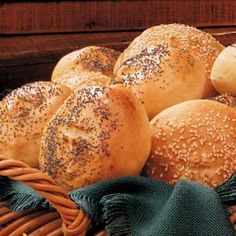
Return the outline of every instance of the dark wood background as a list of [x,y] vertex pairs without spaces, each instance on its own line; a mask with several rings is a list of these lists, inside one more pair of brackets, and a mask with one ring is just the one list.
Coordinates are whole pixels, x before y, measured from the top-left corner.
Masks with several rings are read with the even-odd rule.
[[130,42],[146,28],[154,25],[178,22],[192,25],[211,33],[226,46],[236,41],[236,1],[232,0],[149,0],[141,1],[136,0],[74,1],[0,1],[0,91],[1,93],[7,89],[12,89],[30,81],[43,80],[49,80],[53,68],[60,57],[69,52],[82,47],[90,45],[100,45],[117,49],[122,51]]

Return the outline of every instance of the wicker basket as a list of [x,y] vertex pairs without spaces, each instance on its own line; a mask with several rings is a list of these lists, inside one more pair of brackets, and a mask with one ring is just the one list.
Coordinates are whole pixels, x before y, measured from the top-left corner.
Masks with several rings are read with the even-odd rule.
[[[11,212],[6,206],[4,202],[0,203],[0,236],[20,236],[24,235],[37,236],[62,236],[60,235],[75,236],[86,235],[91,221],[82,209],[77,207],[64,190],[57,186],[55,184],[52,179],[38,170],[30,167],[26,164],[18,161],[8,159],[0,155],[0,176],[5,176],[15,180],[19,181],[32,188],[49,202],[57,211],[41,210],[28,209],[21,213],[15,212]],[[236,224],[236,207],[232,207],[232,214],[229,218],[233,224]],[[104,236],[107,234],[104,230],[95,235],[100,236]]]
[[[1,202],[0,213],[0,236],[16,236],[20,235],[43,236],[47,235],[50,236],[56,236],[63,235],[72,236],[85,235],[90,225],[90,220],[83,210],[78,208],[75,203],[71,201],[66,192],[55,184],[52,179],[38,170],[30,167],[26,164],[15,160],[9,160],[2,156],[0,156],[0,175],[19,181],[32,188],[52,205],[57,211],[42,210],[38,211],[30,209],[21,213],[13,212],[6,208],[5,202]],[[104,231],[99,234],[101,235],[105,235]]]

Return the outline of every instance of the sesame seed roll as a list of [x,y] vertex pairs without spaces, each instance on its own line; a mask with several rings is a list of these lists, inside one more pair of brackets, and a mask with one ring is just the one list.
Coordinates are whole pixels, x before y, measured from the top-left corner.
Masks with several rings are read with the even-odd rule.
[[151,153],[144,170],[146,176],[166,182],[170,184],[174,184],[180,179],[185,179],[195,181],[211,187],[215,187],[227,180],[236,170],[236,110],[217,101],[204,100],[197,100],[187,101],[171,107],[158,114],[151,122],[152,128],[152,146]]
[[[161,25],[152,27],[146,30],[134,40],[129,46],[120,56],[117,61],[114,68],[114,74],[130,89],[135,93],[144,104],[150,119],[163,109],[182,101],[212,96],[216,93],[210,81],[210,75],[211,69],[215,60],[218,55],[224,48],[220,43],[209,34],[189,26],[178,24],[170,24],[168,25]],[[202,79],[204,83],[203,91],[200,91],[202,86]]]
[[150,119],[166,108],[173,105],[190,99],[201,98],[204,91],[205,78],[204,73],[204,66],[197,58],[193,56],[186,50],[182,50],[180,47],[180,41],[175,38],[160,44],[151,45],[125,61],[118,70],[116,74],[116,80],[122,82],[124,86],[131,90],[139,99],[144,106]]

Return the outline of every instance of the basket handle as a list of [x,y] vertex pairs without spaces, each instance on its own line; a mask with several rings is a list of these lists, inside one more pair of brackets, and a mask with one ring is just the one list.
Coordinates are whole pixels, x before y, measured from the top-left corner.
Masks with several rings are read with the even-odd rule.
[[77,205],[71,200],[66,192],[62,188],[58,187],[50,177],[36,169],[31,167],[25,163],[7,158],[1,155],[0,156],[0,176],[5,176],[11,179],[19,181],[32,188],[39,194],[44,198],[57,210],[61,217],[63,221],[62,229],[65,236],[72,236],[85,235],[89,226],[90,222],[89,218],[82,209],[78,209]]

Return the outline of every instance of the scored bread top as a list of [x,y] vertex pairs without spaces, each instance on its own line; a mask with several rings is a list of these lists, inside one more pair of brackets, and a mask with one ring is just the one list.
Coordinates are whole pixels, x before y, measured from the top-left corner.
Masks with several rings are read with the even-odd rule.
[[116,74],[116,80],[123,83],[123,85],[132,91],[144,105],[150,119],[166,108],[178,103],[191,99],[202,98],[204,91],[205,82],[206,82],[204,66],[200,60],[189,53],[189,51],[180,48],[181,43],[179,39],[174,38],[164,43],[148,46],[132,57],[128,59],[121,65]]
[[67,97],[70,95],[71,91],[70,89],[60,84],[43,81],[38,82],[29,83],[13,91],[4,98],[1,103],[0,116],[0,154],[4,154],[7,157],[23,161],[34,167],[38,167],[38,163],[40,144],[41,136],[44,128],[47,123]]
[[40,166],[42,171],[47,173],[54,178],[56,182],[67,190],[85,186],[102,180],[127,175],[138,175],[142,168],[148,156],[150,148],[150,135],[148,119],[145,110],[135,97],[129,91],[122,87],[118,86],[93,86],[77,90],[68,98],[45,128],[41,146]]
[[149,47],[153,47],[159,44],[164,44],[168,43],[171,39],[177,39],[182,43],[178,46],[183,50],[187,50],[191,55],[199,58],[203,63],[205,67],[205,75],[207,79],[205,84],[205,88],[204,92],[203,97],[207,97],[213,95],[215,92],[210,80],[210,75],[213,64],[216,58],[219,54],[224,48],[212,35],[197,29],[193,27],[181,24],[169,24],[163,25],[156,26],[149,28],[136,38],[132,42],[124,51],[120,56],[117,61],[114,68],[114,74],[117,74],[122,65],[128,60],[134,57],[142,51]]

